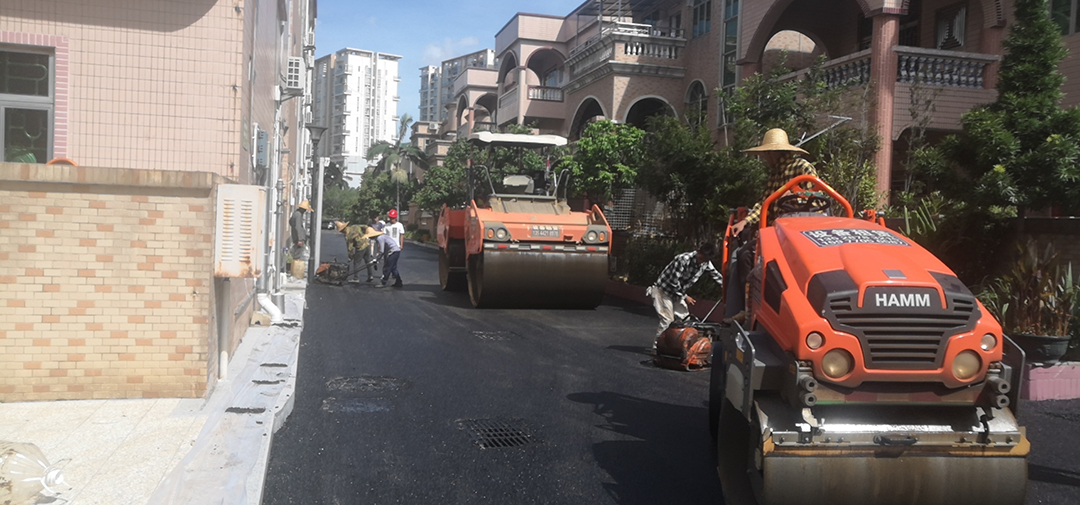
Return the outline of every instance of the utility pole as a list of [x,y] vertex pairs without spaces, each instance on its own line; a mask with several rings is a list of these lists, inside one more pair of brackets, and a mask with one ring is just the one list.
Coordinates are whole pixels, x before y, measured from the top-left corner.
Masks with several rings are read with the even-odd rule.
[[305,126],[310,133],[312,144],[312,168],[311,172],[312,180],[311,188],[312,192],[311,200],[317,204],[311,218],[309,240],[311,244],[311,256],[308,260],[308,282],[314,282],[316,269],[319,262],[321,235],[321,227],[323,176],[323,168],[318,155],[318,145],[323,134],[328,128],[324,126],[309,124]]

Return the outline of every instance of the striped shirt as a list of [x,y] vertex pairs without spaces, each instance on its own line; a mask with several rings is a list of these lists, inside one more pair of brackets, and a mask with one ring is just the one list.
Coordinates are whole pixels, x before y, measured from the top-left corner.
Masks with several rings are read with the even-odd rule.
[[[763,202],[767,197],[780,188],[796,176],[807,174],[817,176],[816,170],[808,161],[795,157],[795,152],[783,152],[776,168],[770,170],[766,185],[766,191],[759,202],[754,206],[745,219],[748,226],[753,225],[759,222]],[[775,218],[777,210],[775,206],[769,210],[770,217]],[[809,183],[804,183],[804,189],[809,189]]]
[[680,299],[685,296],[686,292],[694,285],[704,272],[708,272],[718,284],[723,285],[723,275],[707,260],[698,264],[696,257],[698,252],[692,251],[677,255],[663,270],[654,285],[659,287],[672,296]]

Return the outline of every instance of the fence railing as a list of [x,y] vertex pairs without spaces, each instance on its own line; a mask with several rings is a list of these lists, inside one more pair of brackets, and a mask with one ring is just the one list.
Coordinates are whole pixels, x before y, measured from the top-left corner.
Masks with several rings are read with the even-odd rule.
[[966,53],[902,46],[898,46],[894,49],[898,55],[898,82],[909,83],[918,83],[935,86],[970,88],[984,88],[985,68],[999,58],[995,55],[972,53]]
[[531,100],[561,102],[563,101],[563,93],[562,88],[542,86],[534,86],[530,85],[528,91],[528,98]]

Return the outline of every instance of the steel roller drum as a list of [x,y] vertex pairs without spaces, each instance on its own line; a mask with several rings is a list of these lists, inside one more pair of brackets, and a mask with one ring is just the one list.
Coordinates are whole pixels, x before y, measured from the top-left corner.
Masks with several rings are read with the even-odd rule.
[[468,283],[470,298],[474,306],[486,308],[594,308],[601,303],[604,295],[608,266],[607,254],[525,251],[490,251],[471,256],[468,261]]
[[891,456],[886,455],[808,456],[765,457],[760,505],[815,504],[842,505],[945,505],[962,504],[997,505],[1019,505],[1024,503],[1027,479],[1027,460],[1022,457],[933,454],[921,454]]

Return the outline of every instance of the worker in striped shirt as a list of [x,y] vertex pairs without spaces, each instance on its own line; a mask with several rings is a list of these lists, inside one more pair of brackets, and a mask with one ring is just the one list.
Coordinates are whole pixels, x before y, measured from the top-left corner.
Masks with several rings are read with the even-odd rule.
[[688,304],[693,305],[696,301],[686,293],[706,271],[719,285],[723,286],[723,277],[710,261],[718,254],[718,247],[713,243],[705,243],[696,250],[677,255],[663,270],[656,281],[646,292],[647,296],[651,296],[654,302],[654,307],[660,319],[657,331],[657,338],[677,319],[684,319],[689,313]]

